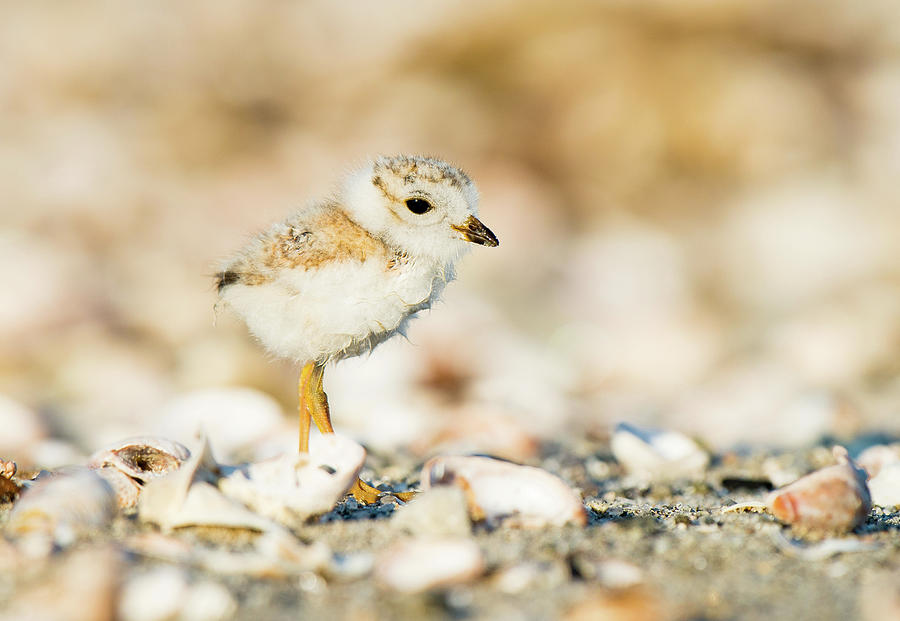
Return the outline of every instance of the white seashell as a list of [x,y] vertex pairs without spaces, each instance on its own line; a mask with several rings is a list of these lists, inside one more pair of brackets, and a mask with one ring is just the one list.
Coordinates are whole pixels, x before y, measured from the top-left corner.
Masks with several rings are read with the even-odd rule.
[[190,457],[190,451],[179,443],[157,437],[139,437],[118,442],[97,451],[90,458],[88,466],[108,482],[115,492],[119,507],[127,510],[136,506],[142,487],[142,483],[163,476],[180,467],[182,463]]
[[145,485],[138,503],[139,519],[157,524],[165,530],[188,526],[218,526],[265,531],[275,527],[274,523],[254,513],[239,503],[226,497],[210,481],[214,481],[218,467],[212,459],[208,442],[204,439],[198,450],[178,469],[165,476],[154,479]]
[[96,474],[107,482],[113,491],[116,499],[117,504],[120,509],[131,509],[137,506],[142,487],[139,482],[113,467],[106,467],[93,470]]
[[252,448],[261,441],[281,429],[284,419],[281,407],[275,399],[265,393],[249,388],[217,388],[193,391],[175,399],[165,407],[158,420],[158,434],[187,442],[199,432],[207,434],[218,458],[228,463],[232,460],[240,458],[242,452]]
[[472,523],[468,513],[466,496],[463,490],[455,486],[439,486],[420,493],[404,506],[395,511],[391,521],[391,527],[419,536],[465,536],[471,534]]
[[770,493],[765,502],[769,511],[784,522],[807,531],[842,532],[850,531],[864,522],[872,505],[864,471],[851,460],[843,447],[834,447],[833,452],[839,464],[820,469]]
[[582,525],[586,524],[586,516],[582,502],[578,494],[558,477],[538,468],[519,465],[486,457],[460,456],[441,456],[429,460],[423,468],[421,475],[422,487],[426,490],[442,485],[454,485],[463,489],[467,496],[470,515],[477,520],[484,519],[492,521],[509,518],[509,524],[527,527],[538,527],[571,523]]
[[302,521],[310,516],[326,512],[331,509],[340,501],[356,480],[365,460],[366,453],[363,447],[350,439],[336,434],[311,436],[309,453],[291,453],[265,461],[239,467],[219,482],[219,487],[227,496],[243,503],[260,514],[289,525]]
[[403,541],[392,546],[378,556],[375,563],[374,574],[377,581],[384,586],[403,593],[417,593],[431,589],[466,583],[476,578],[484,572],[484,561],[480,548],[472,540],[463,538],[445,538],[441,539],[423,538]]
[[145,482],[165,475],[176,469],[190,457],[190,451],[182,444],[161,437],[143,436],[124,440],[100,449],[91,456],[88,465],[91,468],[113,467],[137,481]]
[[900,462],[895,462],[883,466],[878,470],[878,474],[872,477],[868,482],[868,486],[873,504],[883,507],[893,507],[900,506]]
[[890,464],[900,462],[900,442],[887,445],[874,445],[864,450],[855,460],[857,464],[866,470],[870,479],[877,476],[884,467]]
[[673,431],[662,431],[641,429],[621,422],[616,427],[611,440],[611,447],[614,457],[630,473],[642,476],[667,479],[693,476],[702,472],[709,463],[709,455],[694,440],[683,434]]
[[16,537],[35,536],[62,546],[69,545],[82,535],[106,528],[114,517],[114,493],[110,486],[92,471],[80,468],[68,472],[48,475],[40,478],[22,494],[19,500],[14,506],[6,526],[6,532]]

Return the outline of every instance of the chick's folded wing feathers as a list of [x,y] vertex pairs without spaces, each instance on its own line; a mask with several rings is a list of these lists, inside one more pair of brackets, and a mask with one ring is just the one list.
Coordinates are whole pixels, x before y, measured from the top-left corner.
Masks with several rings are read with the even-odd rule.
[[280,270],[287,269],[313,270],[335,262],[364,262],[369,258],[388,253],[385,245],[348,217],[338,205],[324,204],[301,212],[261,234],[222,269],[216,275],[216,286],[219,293],[232,284],[257,285],[274,280]]

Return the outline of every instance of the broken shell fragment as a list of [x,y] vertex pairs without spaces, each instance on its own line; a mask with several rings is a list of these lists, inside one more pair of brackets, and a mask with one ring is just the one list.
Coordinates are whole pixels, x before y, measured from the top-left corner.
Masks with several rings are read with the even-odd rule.
[[104,528],[111,522],[114,515],[114,492],[107,483],[92,471],[80,468],[69,472],[47,475],[39,478],[34,485],[27,489],[13,508],[5,532],[15,537],[34,536],[65,547],[84,534]]
[[834,532],[848,532],[863,523],[872,505],[864,471],[851,460],[843,447],[835,447],[833,451],[838,464],[826,467],[800,478],[794,482],[769,494],[766,503],[770,512],[783,522],[807,531]]
[[165,476],[154,479],[145,485],[140,497],[138,507],[140,520],[157,524],[165,530],[189,526],[217,526],[265,531],[276,526],[271,521],[249,510],[237,501],[228,498],[214,485],[219,467],[212,458],[208,441],[203,439],[201,445],[181,467]]
[[417,593],[433,589],[466,583],[480,576],[484,571],[484,560],[480,549],[472,540],[463,538],[421,538],[403,541],[393,545],[378,556],[375,563],[374,574],[377,581],[384,586],[403,593]]
[[179,443],[158,437],[139,437],[118,442],[95,452],[89,460],[88,466],[96,471],[99,476],[106,480],[114,491],[120,508],[129,509],[136,506],[144,483],[163,476],[179,468],[190,456],[190,451]]
[[527,527],[538,527],[571,523],[582,525],[586,524],[586,515],[579,495],[561,479],[539,468],[525,466],[486,457],[462,456],[441,456],[429,460],[423,468],[421,476],[423,490],[442,485],[454,485],[461,488],[466,494],[470,515],[473,520],[504,521],[512,525]]
[[900,462],[894,462],[886,465],[880,468],[877,475],[873,476],[868,482],[868,486],[873,504],[883,507],[891,507],[900,506]]
[[420,493],[404,506],[399,508],[391,520],[391,525],[394,529],[408,532],[414,535],[435,536],[465,536],[470,534],[472,525],[467,506],[466,492],[458,486],[439,486]]
[[616,460],[631,474],[660,479],[669,479],[694,476],[702,472],[709,463],[709,455],[690,437],[675,431],[641,429],[625,423],[620,423],[616,427],[611,439],[611,449]]
[[365,460],[366,452],[362,446],[348,438],[335,434],[313,436],[310,440],[310,453],[291,453],[264,461],[239,467],[219,481],[219,487],[225,495],[242,503],[257,513],[289,525],[301,522],[311,516],[329,511],[341,500],[356,480]]

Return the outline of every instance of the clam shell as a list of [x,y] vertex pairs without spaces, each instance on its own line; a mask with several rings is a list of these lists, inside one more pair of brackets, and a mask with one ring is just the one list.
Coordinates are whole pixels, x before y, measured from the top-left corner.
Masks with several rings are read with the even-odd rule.
[[464,538],[422,538],[403,541],[393,545],[378,556],[375,563],[374,574],[377,581],[384,586],[403,593],[416,593],[432,589],[465,583],[477,578],[484,572],[484,561],[480,548],[472,540]]
[[190,456],[190,452],[184,445],[161,437],[143,436],[119,441],[95,452],[89,460],[88,467],[95,468],[113,467],[138,481],[145,482],[165,475],[181,466]]
[[709,455],[690,437],[674,431],[641,429],[621,422],[616,427],[611,439],[611,447],[614,457],[630,473],[660,479],[669,479],[697,475],[705,469],[709,462]]
[[864,522],[872,505],[864,471],[851,460],[843,447],[835,447],[834,454],[838,464],[821,469],[803,477],[788,485],[769,494],[766,503],[769,511],[782,521],[803,530],[829,532],[843,532],[850,531]]
[[110,485],[91,470],[79,468],[67,472],[41,477],[23,493],[11,512],[5,531],[15,537],[35,535],[61,545],[68,545],[82,535],[107,527],[114,517],[115,497]]
[[242,503],[260,514],[289,525],[301,522],[310,516],[326,512],[334,507],[340,501],[356,480],[365,460],[366,452],[363,447],[350,439],[336,434],[311,436],[309,453],[290,453],[268,460],[239,467],[219,482],[219,487],[225,495]]
[[98,475],[108,482],[114,491],[120,508],[129,509],[136,506],[142,489],[142,484],[165,475],[179,468],[190,456],[190,451],[182,444],[161,437],[145,436],[123,440],[99,450],[91,456],[88,466],[96,471]]
[[571,523],[582,525],[586,524],[586,516],[580,496],[561,479],[539,468],[524,466],[486,457],[460,456],[441,456],[429,460],[422,469],[421,477],[423,490],[442,485],[454,485],[461,488],[466,493],[471,517],[476,520],[498,521],[502,519],[513,525],[528,527],[538,527]]

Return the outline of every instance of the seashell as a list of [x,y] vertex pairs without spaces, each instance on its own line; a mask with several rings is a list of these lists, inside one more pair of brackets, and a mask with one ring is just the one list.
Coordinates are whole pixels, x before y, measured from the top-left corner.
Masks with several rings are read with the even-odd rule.
[[709,455],[694,440],[683,434],[673,431],[647,430],[638,428],[625,423],[620,423],[616,427],[611,439],[611,447],[614,457],[630,473],[642,476],[660,479],[669,479],[694,476],[702,472],[709,463]]
[[121,441],[99,450],[91,456],[87,467],[96,469],[113,467],[137,481],[144,482],[163,476],[180,467],[190,456],[190,451],[182,444],[161,437],[143,436]]
[[768,510],[782,521],[806,531],[843,532],[850,531],[864,522],[872,505],[864,471],[851,460],[843,447],[835,446],[832,453],[839,464],[826,467],[798,479],[792,483],[769,494],[766,501]]
[[106,467],[93,470],[96,474],[107,482],[113,491],[116,499],[117,505],[120,509],[131,509],[137,506],[142,487],[140,483],[117,469],[112,467]]
[[191,457],[178,469],[164,476],[152,480],[144,486],[138,504],[138,515],[141,520],[157,524],[165,530],[188,526],[217,526],[265,531],[275,527],[274,523],[254,513],[241,504],[223,495],[211,481],[215,481],[219,467],[212,458],[208,442],[204,437],[198,450],[193,451]]
[[366,450],[351,439],[335,434],[311,436],[309,453],[292,453],[264,461],[239,467],[219,481],[219,487],[225,495],[244,504],[260,514],[289,525],[296,524],[311,516],[329,511],[341,500],[356,480],[366,458]]
[[868,487],[873,504],[883,507],[893,507],[900,506],[900,462],[894,462],[883,466],[877,471],[877,475],[873,476],[868,482]]
[[586,524],[586,515],[579,495],[559,478],[539,468],[515,464],[487,457],[461,456],[442,456],[431,459],[424,466],[421,474],[422,488],[426,490],[442,485],[456,485],[466,493],[471,519],[495,521],[509,518],[509,524],[526,527],[538,527],[571,523],[582,525]]
[[148,436],[133,438],[115,443],[97,451],[91,456],[88,465],[110,484],[115,493],[119,507],[123,509],[134,508],[137,504],[143,483],[165,475],[180,467],[182,463],[190,457],[190,451],[181,444],[164,438]]
[[34,537],[63,546],[69,545],[82,535],[106,528],[114,517],[114,493],[108,484],[91,470],[78,468],[67,472],[39,477],[34,484],[23,493],[11,512],[5,531],[15,537]]
[[484,562],[481,550],[475,542],[466,538],[420,538],[407,540],[393,545],[378,556],[375,562],[374,573],[375,579],[385,587],[404,593],[418,593],[432,589],[465,583],[475,579],[484,572]]
[[860,466],[866,470],[870,480],[878,475],[881,470],[887,465],[900,462],[900,442],[887,445],[877,445],[871,446],[861,452],[855,461]]
[[391,526],[396,529],[420,536],[465,536],[471,534],[472,523],[468,513],[466,494],[461,488],[454,486],[437,486],[417,495],[409,502],[395,511],[391,521]]

